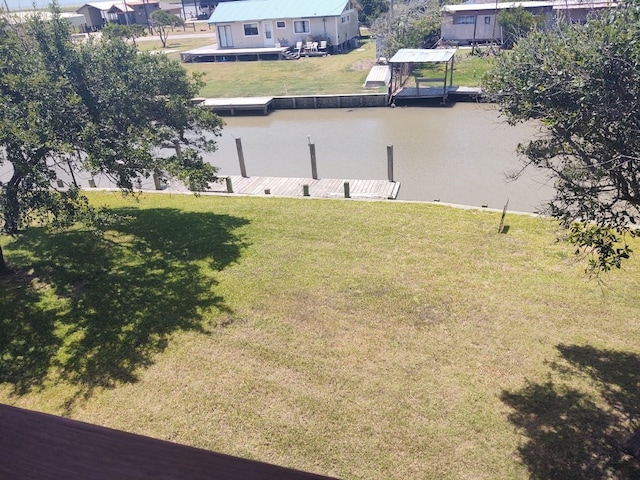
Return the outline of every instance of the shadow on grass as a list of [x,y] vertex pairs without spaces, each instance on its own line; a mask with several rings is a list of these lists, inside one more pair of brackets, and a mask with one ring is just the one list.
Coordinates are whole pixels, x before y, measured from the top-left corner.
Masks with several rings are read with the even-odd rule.
[[[624,453],[625,444],[637,426],[640,403],[640,356],[632,353],[596,349],[588,346],[559,345],[560,360],[551,364],[551,380],[542,384],[530,384],[517,392],[504,392],[501,399],[514,410],[509,419],[523,431],[528,440],[519,448],[520,456],[528,468],[532,479],[640,479],[640,469],[636,461]],[[585,392],[572,381],[578,378],[596,390],[597,394]]]
[[29,273],[2,278],[0,305],[0,383],[11,383],[15,394],[22,395],[43,382],[53,367],[64,380],[78,386],[83,395],[89,395],[95,386],[111,387],[119,383],[136,381],[136,370],[151,364],[155,354],[165,349],[170,335],[177,330],[207,331],[203,313],[213,309],[228,311],[222,298],[215,293],[215,273],[238,259],[244,246],[235,230],[248,222],[243,219],[225,215],[186,212],[170,209],[122,209],[115,212],[130,218],[114,227],[116,241],[98,237],[90,232],[76,230],[54,234],[35,228],[28,231],[11,245],[10,263],[22,271],[33,270]]

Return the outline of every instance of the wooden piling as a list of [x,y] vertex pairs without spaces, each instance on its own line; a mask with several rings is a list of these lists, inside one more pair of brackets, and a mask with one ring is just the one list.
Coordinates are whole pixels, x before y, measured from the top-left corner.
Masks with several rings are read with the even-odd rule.
[[309,143],[309,147],[311,162],[312,178],[314,179],[318,179],[316,154],[315,145],[316,144]]
[[243,177],[247,177],[247,176],[243,151],[241,138],[237,138],[235,139],[240,168],[242,178]]
[[393,170],[393,155],[394,157],[393,149],[393,145],[388,145],[387,148],[387,159],[388,181],[393,182],[394,173]]
[[350,198],[350,186],[349,182],[344,182],[344,197],[346,198]]
[[159,176],[155,171],[152,176],[153,176],[153,180],[155,189],[157,190],[161,190],[161,184]]
[[505,232],[504,231],[504,222],[508,206],[509,202],[509,198],[504,206],[500,222],[498,230],[498,233],[507,233]]
[[227,193],[234,193],[233,190],[232,181],[230,177],[226,177],[225,179],[226,183]]
[[303,187],[303,196],[310,196],[309,190],[309,186],[308,184],[304,184]]

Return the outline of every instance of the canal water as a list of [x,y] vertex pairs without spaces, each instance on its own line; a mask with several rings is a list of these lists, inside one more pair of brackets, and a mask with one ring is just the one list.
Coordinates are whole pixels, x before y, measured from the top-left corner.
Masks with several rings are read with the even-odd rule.
[[240,171],[235,138],[241,138],[248,176],[312,177],[308,142],[315,144],[319,178],[362,179],[387,179],[387,145],[394,145],[394,180],[401,182],[398,200],[433,201],[494,208],[502,208],[508,199],[511,211],[536,212],[553,191],[541,170],[528,169],[516,181],[508,181],[507,175],[522,168],[515,147],[537,133],[532,125],[508,126],[491,104],[459,103],[448,107],[415,107],[347,109],[279,110],[264,116],[247,116],[225,117],[226,124],[218,141],[219,149],[207,159],[220,168],[220,175],[239,175]]
[[[300,177],[312,178],[308,142],[315,143],[318,175],[322,178],[387,180],[387,145],[394,145],[394,180],[401,183],[398,200],[433,201],[501,209],[508,200],[510,211],[536,212],[553,193],[542,170],[528,169],[516,181],[508,181],[507,175],[522,168],[516,153],[517,144],[537,135],[533,125],[509,126],[501,119],[493,106],[473,103],[459,103],[451,106],[343,109],[279,110],[264,116],[248,116],[226,117],[221,137],[217,138],[219,150],[207,156],[207,160],[220,168],[219,175],[240,175],[235,138],[241,138],[248,176]],[[106,177],[80,173],[76,177],[83,188],[94,182],[99,187],[114,187]],[[6,165],[0,168],[0,181],[9,181],[12,169]],[[57,171],[58,177],[68,183],[70,179],[63,171]],[[154,189],[150,179],[143,183],[143,188]]]

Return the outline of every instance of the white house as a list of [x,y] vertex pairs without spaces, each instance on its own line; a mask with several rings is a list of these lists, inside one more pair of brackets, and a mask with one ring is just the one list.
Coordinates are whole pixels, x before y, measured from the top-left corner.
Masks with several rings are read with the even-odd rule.
[[596,15],[603,9],[617,5],[614,1],[602,0],[534,0],[532,1],[523,1],[484,3],[465,3],[453,5],[446,5],[441,8],[443,16],[441,30],[441,37],[443,41],[464,44],[492,42],[502,43],[503,39],[503,31],[496,21],[498,13],[502,10],[512,9],[521,7],[535,15],[545,17],[545,23],[550,26],[558,17],[573,22],[583,23],[591,16]]
[[209,20],[216,30],[219,48],[224,49],[238,49],[267,48],[277,46],[294,46],[299,42],[317,42],[326,41],[330,51],[348,50],[356,46],[359,33],[358,22],[358,3],[354,0],[242,0],[238,1],[220,3],[215,9]]

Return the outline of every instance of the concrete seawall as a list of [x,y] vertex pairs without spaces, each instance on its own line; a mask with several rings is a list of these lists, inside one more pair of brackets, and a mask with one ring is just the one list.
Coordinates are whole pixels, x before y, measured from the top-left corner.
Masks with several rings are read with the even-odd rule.
[[[226,114],[235,115],[241,112],[248,114],[266,115],[273,110],[314,109],[326,109],[387,107],[391,103],[388,93],[356,93],[347,94],[309,95],[262,97],[230,98],[199,98],[193,100],[222,115]],[[440,88],[436,97],[412,93],[411,89],[404,88],[404,95],[397,95],[393,97],[393,103],[399,102],[404,105],[417,105],[427,103],[441,98]],[[459,87],[452,87],[448,93],[448,99],[454,101],[477,101],[480,95],[479,89]]]
[[383,107],[388,105],[388,95],[385,93],[372,93],[370,94],[353,94],[329,95],[282,96],[273,98],[273,109],[303,109],[326,108],[351,108],[374,107]]

